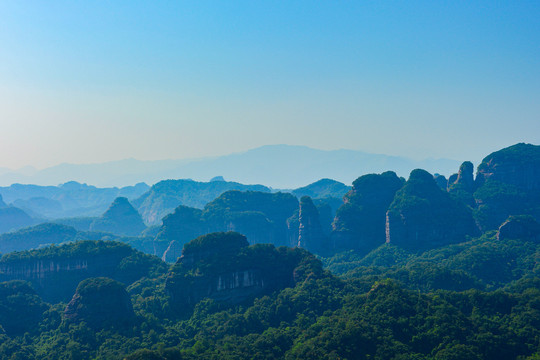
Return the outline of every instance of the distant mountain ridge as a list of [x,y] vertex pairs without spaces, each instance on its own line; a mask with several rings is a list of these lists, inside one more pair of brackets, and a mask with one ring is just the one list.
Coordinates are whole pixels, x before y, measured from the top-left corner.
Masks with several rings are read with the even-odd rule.
[[34,172],[28,171],[0,172],[0,185],[6,186],[17,182],[44,185],[55,185],[69,181],[76,181],[101,187],[122,186],[143,182],[153,184],[161,180],[190,178],[199,181],[207,181],[218,175],[228,180],[246,184],[264,184],[273,188],[294,188],[308,184],[323,178],[331,178],[349,185],[360,175],[370,173],[379,173],[391,169],[401,176],[407,176],[414,168],[421,168],[433,173],[439,173],[449,175],[460,165],[461,161],[446,159],[428,159],[417,161],[405,157],[374,154],[353,150],[319,150],[304,146],[282,145],[267,145],[243,152],[222,156],[193,159],[145,161],[130,159],[92,164],[62,164]]

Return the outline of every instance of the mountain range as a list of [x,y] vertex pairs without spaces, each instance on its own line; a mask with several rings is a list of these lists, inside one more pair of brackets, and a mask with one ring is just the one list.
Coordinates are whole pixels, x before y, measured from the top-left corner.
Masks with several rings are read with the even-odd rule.
[[331,178],[349,185],[360,175],[368,173],[378,173],[391,169],[401,176],[407,176],[414,168],[421,168],[433,173],[451,175],[462,161],[447,159],[433,159],[415,160],[404,157],[375,154],[353,150],[320,150],[303,146],[281,145],[267,145],[243,152],[223,156],[192,159],[144,161],[131,159],[91,164],[62,164],[38,170],[27,167],[17,170],[1,169],[0,174],[0,186],[7,186],[16,183],[44,185],[56,185],[71,181],[90,184],[100,187],[126,186],[142,182],[152,184],[165,179],[193,179],[199,181],[207,181],[216,176],[222,176],[229,181],[239,182],[245,184],[264,184],[276,189],[287,189],[300,187],[323,178]]

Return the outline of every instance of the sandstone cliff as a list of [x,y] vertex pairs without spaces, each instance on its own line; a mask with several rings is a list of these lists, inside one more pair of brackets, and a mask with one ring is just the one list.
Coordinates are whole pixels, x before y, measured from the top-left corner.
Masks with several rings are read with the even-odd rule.
[[540,191],[540,146],[530,144],[520,143],[495,152],[487,156],[478,167],[476,180],[480,186],[488,180],[495,180],[506,184],[513,185],[521,189],[529,191]]
[[168,261],[175,260],[175,255],[170,251],[165,258],[164,253],[168,250],[172,242],[177,242],[170,250],[179,249],[190,240],[196,237],[213,232],[228,231],[235,231],[244,234],[251,244],[260,243],[270,243],[278,245],[296,245],[298,239],[297,234],[291,243],[290,231],[286,220],[297,211],[299,206],[298,201],[293,195],[286,193],[273,193],[228,191],[210,203],[202,210],[181,206],[177,207],[174,212],[163,219],[163,225],[154,241],[155,255],[162,257]]
[[165,271],[164,265],[160,260],[132,249],[129,245],[111,241],[80,241],[60,246],[52,246],[38,250],[9,253],[0,258],[0,281],[15,280],[25,280],[30,282],[39,295],[47,301],[53,302],[69,300],[75,291],[77,284],[86,278],[104,276],[129,284],[153,272]]
[[403,186],[403,181],[393,172],[386,172],[381,174],[370,174],[360,177],[353,182],[353,188],[344,198],[345,203],[338,210],[333,225],[332,238],[334,247],[337,251],[352,249],[365,253],[385,243],[385,217],[388,207],[392,201],[397,190]]
[[531,215],[540,221],[540,146],[520,143],[487,155],[478,167],[476,181],[477,189],[474,195],[477,207],[475,214],[478,223],[483,231],[496,229],[511,215]]
[[447,193],[441,190],[434,180],[432,175],[423,170],[418,169],[412,171],[408,180],[403,187],[396,193],[395,197],[386,214],[386,242],[415,251],[419,251],[465,241],[467,235],[474,235],[478,233],[473,219],[471,210],[459,201],[453,198]]
[[201,209],[208,203],[212,201],[225,192],[231,190],[270,192],[270,189],[261,185],[245,185],[234,182],[221,181],[201,182],[185,179],[179,180],[167,180],[161,181],[152,186],[150,190],[137,199],[132,202],[138,210],[146,223],[150,225],[160,225],[163,218],[174,211],[174,209],[181,205]]
[[461,201],[467,205],[471,207],[475,207],[475,201],[473,195],[474,191],[476,190],[474,178],[474,167],[472,163],[468,161],[462,163],[459,170],[457,178],[454,183],[448,185],[448,192],[454,196],[457,199]]
[[319,213],[312,200],[309,196],[304,196],[300,199],[299,218],[299,233],[297,246],[306,249],[311,252],[319,254],[326,252],[329,246],[328,240],[324,233],[321,225]]
[[322,274],[322,266],[314,257],[302,249],[276,248],[271,245],[264,245],[260,244],[249,246],[246,237],[237,233],[230,232],[226,233],[214,233],[202,236],[185,245],[182,256],[171,270],[167,278],[165,287],[171,298],[171,306],[179,311],[186,307],[190,307],[206,297],[219,301],[231,303],[240,303],[258,296],[292,285],[308,276],[315,276]]
[[540,223],[536,221],[534,217],[526,215],[522,215],[518,216],[512,216],[507,219],[500,227],[497,234],[497,240],[516,239],[521,239],[529,241],[540,242]]

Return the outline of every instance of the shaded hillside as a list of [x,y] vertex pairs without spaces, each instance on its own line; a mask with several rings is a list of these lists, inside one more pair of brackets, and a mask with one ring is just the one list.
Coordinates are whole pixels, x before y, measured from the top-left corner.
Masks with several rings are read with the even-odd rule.
[[77,234],[77,230],[68,226],[57,224],[45,223],[36,226],[23,229],[16,232],[4,234],[0,235],[0,253],[5,254],[14,251],[19,251],[32,249],[52,244],[59,244],[74,240]]
[[11,231],[17,230],[35,224],[36,220],[34,219],[24,211],[18,208],[10,206],[0,208],[0,233],[5,233]]
[[58,245],[63,243],[81,240],[111,240],[118,237],[109,233],[90,231],[80,231],[70,226],[54,223],[43,223],[41,224],[0,235],[0,253],[5,254],[14,251],[19,251],[35,249],[54,244]]
[[0,282],[0,332],[4,331],[10,336],[17,336],[34,330],[42,319],[42,315],[49,307],[36,293],[31,287],[28,282],[13,280],[14,281]]
[[[427,159],[418,161],[403,157],[370,153],[353,150],[320,150],[304,146],[284,145],[268,145],[242,152],[218,157],[195,159],[146,161],[129,159],[98,164],[62,164],[39,171],[32,176],[17,177],[12,174],[0,175],[0,184],[11,184],[15,182],[43,184],[57,184],[72,180],[89,183],[105,187],[144,182],[150,184],[166,179],[190,178],[201,181],[211,179],[217,175],[245,184],[265,184],[273,188],[284,189],[296,188],[323,178],[331,178],[346,183],[351,183],[354,179],[363,174],[384,172],[390,169],[404,177],[413,169],[422,168],[434,173],[451,174],[459,165],[458,161],[447,159]],[[113,197],[122,196],[133,199],[126,194],[118,194]]]
[[6,202],[18,204],[23,208],[28,210],[42,217],[52,219],[57,218],[83,216],[94,216],[102,214],[113,200],[119,196],[123,196],[129,199],[137,198],[149,189],[148,185],[141,183],[134,186],[128,186],[120,188],[97,188],[97,187],[79,183],[74,181],[71,181],[58,186],[46,186],[15,184],[7,187],[0,187],[0,193]]
[[112,241],[79,241],[59,246],[52,246],[37,250],[10,253],[0,257],[0,281],[15,280],[22,280],[29,281],[38,294],[48,301],[68,301],[74,293],[79,282],[87,278],[104,276],[129,284],[154,272],[163,272],[165,268],[160,260],[152,256],[143,254],[135,250],[128,245]]
[[495,152],[487,156],[478,167],[476,182],[476,189],[474,196],[477,207],[475,214],[477,222],[484,231],[498,228],[503,221],[510,215],[531,215],[540,221],[540,146],[528,144],[518,144]]
[[[288,234],[287,219],[298,210],[298,200],[290,193],[269,193],[249,191],[245,192],[233,190],[224,193],[216,199],[205,206],[204,210],[195,209],[182,206],[178,207],[173,214],[166,216],[163,220],[163,225],[155,240],[156,256],[168,252],[164,258],[168,261],[175,261],[184,244],[194,238],[211,232],[228,231],[236,231],[246,235],[250,244],[261,243],[266,243],[278,245],[288,245]],[[169,249],[170,242],[175,242],[174,247]]]
[[193,306],[204,298],[210,298],[221,302],[236,303],[241,303],[259,296],[294,285],[298,282],[305,280],[306,275],[312,273],[322,274],[322,267],[319,261],[307,252],[299,249],[276,248],[272,245],[264,245],[260,244],[249,246],[245,236],[232,232],[226,233],[212,233],[198,238],[184,245],[181,257],[168,274],[165,290],[171,295],[171,305],[181,311],[185,311],[186,306]]
[[204,182],[200,182],[189,180],[165,180],[157,183],[147,192],[132,202],[148,225],[160,224],[163,217],[168,214],[172,213],[174,209],[180,205],[197,208],[202,208],[208,203],[212,201],[226,191],[232,190],[270,192],[270,189],[261,185],[245,185],[233,182],[220,181]]
[[[44,304],[29,287],[21,283],[0,283],[0,305],[6,306],[0,316],[0,324],[18,325],[19,329],[1,335],[0,356],[7,358],[40,359],[84,358],[127,359],[303,359],[449,359],[514,360],[533,359],[539,355],[540,337],[538,302],[540,298],[538,270],[534,260],[539,245],[525,239],[498,240],[495,233],[460,244],[444,246],[421,254],[412,253],[388,243],[357,259],[350,253],[343,253],[324,260],[332,271],[348,269],[341,278],[322,270],[320,262],[305,250],[280,248],[261,244],[248,246],[244,236],[233,233],[206,235],[185,245],[183,256],[165,277],[162,272],[154,272],[127,287],[131,300],[120,283],[105,278],[91,278],[82,281],[68,307]],[[29,312],[15,322],[12,317],[23,306],[28,306]]]
[[478,231],[473,219],[471,210],[462,203],[451,196],[437,185],[432,175],[423,170],[417,169],[412,172],[407,182],[396,194],[392,203],[389,207],[386,217],[386,242],[407,248],[419,251],[465,241],[467,235],[472,236],[477,235]]
[[120,235],[129,236],[137,236],[146,228],[140,215],[125,197],[117,197],[112,203],[107,211],[100,217],[95,219],[90,225],[90,231],[107,232]]
[[85,322],[90,328],[99,329],[112,326],[117,327],[121,327],[127,325],[134,320],[135,316],[130,298],[123,284],[111,279],[103,277],[85,279],[79,283],[73,297],[64,310],[64,317],[68,323],[76,323]]
[[308,196],[313,199],[318,198],[338,198],[340,199],[352,188],[340,182],[330,179],[322,179],[318,181],[303,187],[298,188],[292,191],[293,194],[299,198],[303,196]]
[[333,225],[332,237],[334,249],[338,251],[346,249],[353,249],[365,253],[381,245],[386,241],[385,230],[386,212],[396,193],[403,185],[403,181],[393,172],[386,172],[381,174],[369,174],[360,177],[353,182],[353,187],[344,197],[345,204],[338,209]]

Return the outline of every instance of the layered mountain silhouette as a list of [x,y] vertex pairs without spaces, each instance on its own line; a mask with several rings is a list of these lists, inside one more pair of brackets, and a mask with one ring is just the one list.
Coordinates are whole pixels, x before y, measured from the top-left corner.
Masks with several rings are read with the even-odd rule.
[[379,173],[391,169],[401,176],[407,176],[410,171],[416,168],[421,168],[433,173],[449,174],[460,165],[458,161],[446,159],[429,159],[418,161],[398,156],[391,156],[344,149],[327,151],[302,146],[280,145],[267,145],[244,152],[210,158],[176,160],[142,161],[131,159],[94,164],[62,164],[31,173],[0,173],[0,185],[6,186],[16,182],[43,185],[54,185],[73,180],[101,187],[122,186],[142,182],[153,184],[164,179],[184,179],[189,178],[200,181],[207,181],[219,175],[226,179],[246,184],[264,184],[273,188],[295,188],[325,178],[331,178],[344,183],[349,184],[360,175],[368,173]]

